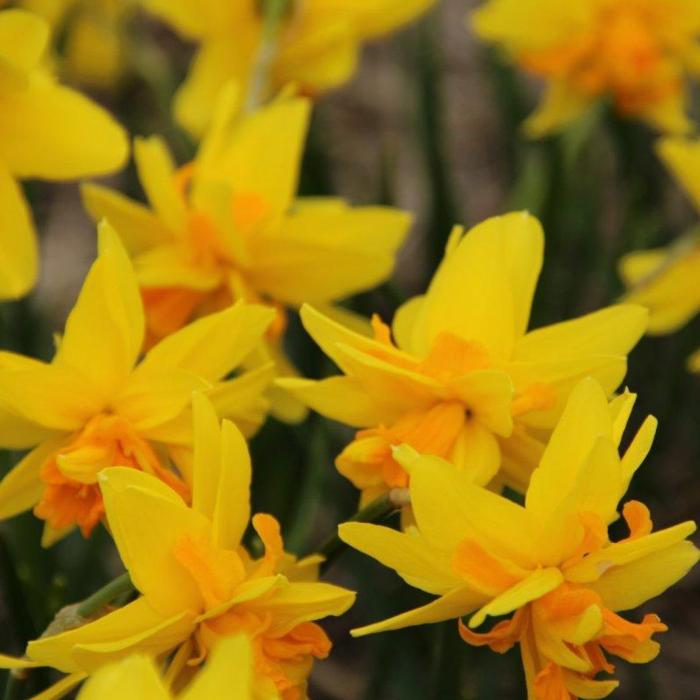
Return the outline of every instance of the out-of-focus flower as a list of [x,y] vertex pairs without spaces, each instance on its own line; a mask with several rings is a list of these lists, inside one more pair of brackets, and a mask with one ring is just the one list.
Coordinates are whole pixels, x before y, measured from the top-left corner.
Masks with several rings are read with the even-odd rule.
[[153,661],[145,655],[134,655],[100,668],[85,684],[78,695],[79,700],[169,700],[177,697],[181,700],[209,700],[223,696],[236,700],[253,700],[253,662],[250,641],[245,635],[222,639],[213,650],[204,668],[195,675],[193,682],[181,692],[174,694],[159,674]]
[[[627,298],[630,302],[642,304],[650,309],[649,334],[660,335],[675,332],[693,318],[700,310],[700,234],[695,230],[669,248],[629,253],[620,260],[620,273],[629,291]],[[667,138],[660,141],[658,151],[663,160],[686,190],[700,212],[700,141],[677,138]],[[691,371],[700,372],[700,350],[687,361]]]
[[405,443],[424,454],[438,455],[458,466],[466,477],[483,486],[497,477],[522,492],[572,388],[582,376],[595,376],[609,395],[617,388],[626,374],[626,356],[646,329],[647,313],[643,306],[617,305],[580,318],[527,332],[532,299],[542,263],[543,233],[537,220],[524,213],[515,213],[485,221],[464,236],[459,228],[452,233],[444,258],[426,294],[410,300],[396,312],[392,331],[375,316],[373,340],[345,329],[308,306],[302,308],[302,319],[308,332],[347,376],[322,380],[284,379],[277,382],[319,413],[362,430],[336,460],[338,469],[363,491],[364,502],[394,487],[406,487],[410,475],[394,458],[391,447]]
[[[150,203],[149,209],[97,184],[84,187],[85,204],[95,218],[105,217],[115,225],[133,259],[145,304],[150,339],[162,338],[192,319],[225,307],[237,298],[267,304],[278,313],[265,346],[261,345],[260,353],[274,359],[281,374],[294,372],[280,347],[286,325],[286,307],[309,301],[322,305],[373,286],[390,276],[396,251],[411,224],[409,214],[389,207],[348,207],[342,200],[331,198],[295,199],[302,150],[308,126],[309,102],[300,98],[284,98],[246,118],[238,119],[235,113],[235,89],[225,90],[216,119],[193,162],[176,171],[161,139],[136,140],[134,150],[140,178]],[[299,404],[279,396],[275,404],[279,413],[290,421],[304,417]]]
[[[616,543],[608,540],[608,526],[618,518],[617,507],[633,475],[650,449],[657,422],[649,416],[621,459],[617,449],[635,398],[625,393],[608,405],[605,394],[593,379],[585,379],[575,389],[530,484],[524,507],[473,484],[466,474],[436,457],[421,457],[403,446],[396,455],[412,473],[410,492],[417,525],[404,533],[371,524],[346,523],[340,526],[340,536],[347,543],[392,568],[409,584],[440,597],[427,605],[355,631],[359,635],[456,618],[472,613],[467,625],[459,622],[460,635],[470,644],[487,645],[501,654],[519,643],[530,700],[606,697],[618,684],[613,680],[595,680],[599,672],[614,672],[607,653],[634,663],[648,663],[660,650],[652,635],[667,629],[655,614],[647,614],[639,624],[628,621],[617,613],[632,609],[659,595],[686,574],[698,559],[698,550],[686,538],[695,531],[695,523],[688,522],[653,533],[648,508],[636,501],[627,502],[622,510],[630,535]],[[484,634],[472,631],[488,618],[513,614]]]
[[[349,80],[355,72],[362,43],[385,34],[409,22],[435,4],[435,0],[291,0],[279,34],[267,94],[271,95],[288,83],[296,83],[309,95],[335,87]],[[177,120],[194,135],[200,135],[208,125],[220,90],[230,80],[236,81],[247,92],[261,41],[263,24],[261,0],[213,0],[203,3],[192,0],[142,0],[145,7],[160,16],[186,37],[201,44],[188,78],[176,96],[175,111]]]
[[17,298],[27,293],[35,283],[37,274],[37,244],[30,210],[18,183],[18,179],[36,178],[62,180],[114,171],[123,164],[128,154],[128,142],[122,129],[105,111],[75,91],[59,85],[39,65],[45,50],[49,31],[45,21],[22,10],[3,10],[0,14],[0,299]]
[[298,561],[284,551],[278,523],[271,515],[257,514],[251,523],[265,546],[264,556],[255,560],[240,543],[249,522],[251,465],[246,443],[234,424],[225,420],[220,428],[213,408],[201,394],[194,400],[195,442],[191,509],[168,485],[143,472],[119,467],[106,469],[99,475],[110,531],[140,596],[133,602],[79,628],[29,642],[26,661],[4,658],[5,665],[50,665],[79,680],[105,664],[138,651],[156,656],[173,652],[167,674],[175,682],[190,675],[222,638],[242,634],[250,637],[255,657],[255,688],[277,690],[284,700],[302,700],[314,659],[326,658],[332,643],[315,620],[344,613],[354,602],[355,594],[340,587],[315,581],[320,557],[313,556]]
[[[268,308],[242,303],[192,324],[156,346],[138,363],[144,337],[144,315],[134,270],[115,232],[105,223],[100,228],[99,254],[87,277],[58,344],[56,355],[50,364],[9,352],[0,353],[0,445],[7,449],[33,448],[0,483],[0,518],[6,519],[33,507],[35,515],[46,521],[45,543],[50,543],[77,524],[87,537],[105,513],[98,483],[98,471],[112,465],[128,466],[155,475],[188,499],[191,480],[189,452],[192,444],[191,397],[194,390],[207,391],[222,415],[235,418],[250,431],[264,419],[266,404],[261,395],[272,374],[269,366],[226,382],[219,381],[237,367],[246,355],[259,343],[274,315]],[[169,468],[169,459],[176,460],[178,474]]]
[[21,0],[21,6],[44,18],[49,24],[55,41],[60,38],[62,46],[62,70],[72,80],[87,86],[105,89],[112,88],[122,75],[126,59],[126,49],[124,45],[125,23],[137,5],[136,0]]
[[700,75],[700,4],[695,0],[577,0],[561,3],[550,0],[489,0],[471,16],[473,27],[480,37],[501,47],[525,70],[547,80],[547,89],[542,104],[525,126],[531,136],[540,136],[558,129],[580,116],[593,102],[601,98],[609,99],[622,116],[642,119],[663,132],[689,132],[693,126],[685,114],[688,78]]

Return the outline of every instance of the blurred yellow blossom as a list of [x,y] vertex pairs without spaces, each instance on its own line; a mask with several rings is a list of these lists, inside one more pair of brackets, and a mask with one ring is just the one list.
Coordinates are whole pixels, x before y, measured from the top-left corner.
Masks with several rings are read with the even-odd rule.
[[55,41],[61,40],[63,60],[60,68],[72,80],[87,86],[107,89],[112,88],[122,75],[126,59],[126,50],[124,45],[125,23],[137,5],[137,0],[21,0],[21,6],[44,18],[50,25]]
[[695,0],[574,0],[562,3],[555,0],[487,0],[473,15],[473,27],[480,37],[501,47],[525,70],[547,80],[547,89],[542,104],[525,125],[531,136],[540,136],[560,128],[583,113],[594,101],[603,98],[609,99],[621,115],[641,119],[665,132],[689,132],[693,126],[685,115],[689,78],[700,76],[700,4]]
[[[660,335],[674,332],[691,320],[700,310],[700,233],[693,231],[668,249],[659,249],[628,253],[620,262],[620,272],[629,290],[627,297],[629,301],[647,306],[650,311],[649,334]],[[660,141],[658,149],[660,156],[689,194],[700,212],[700,141],[680,138],[667,138]],[[700,350],[689,358],[688,365],[692,372],[700,372]]]
[[344,613],[354,602],[354,593],[337,586],[315,581],[320,557],[312,556],[298,561],[284,551],[279,525],[271,515],[256,514],[251,524],[266,547],[262,558],[252,558],[240,542],[249,523],[251,464],[245,440],[233,424],[225,420],[220,428],[213,406],[200,394],[194,401],[195,442],[191,509],[172,488],[145,472],[117,467],[103,470],[99,476],[109,526],[122,559],[140,596],[133,602],[77,629],[43,637],[28,644],[25,662],[5,657],[1,662],[10,667],[20,664],[52,666],[79,680],[108,663],[137,652],[159,655],[173,652],[167,674],[175,683],[188,676],[226,636],[245,634],[251,639],[254,657],[256,690],[277,691],[284,700],[300,700],[306,697],[306,682],[314,660],[328,657],[332,644],[315,620]]
[[[104,506],[97,482],[100,469],[114,465],[128,466],[155,475],[188,499],[191,485],[191,398],[193,390],[208,391],[221,414],[237,419],[246,430],[253,431],[265,416],[266,405],[261,395],[271,376],[269,367],[221,382],[260,341],[274,314],[265,307],[241,303],[190,325],[153,348],[139,363],[144,333],[144,315],[136,279],[128,257],[115,233],[106,223],[100,229],[99,252],[70,315],[53,361],[49,364],[9,352],[0,353],[0,445],[7,449],[34,448],[0,481],[0,519],[9,518],[34,506],[34,514],[46,521],[45,541],[47,545],[77,524],[87,537],[103,516]],[[170,469],[170,460],[175,460],[179,472]]]
[[[362,43],[385,34],[409,22],[435,4],[435,0],[291,0],[278,39],[278,47],[273,63],[268,95],[291,82],[299,85],[309,95],[335,87],[349,80],[355,72]],[[175,105],[176,119],[195,135],[201,135],[209,123],[220,89],[230,80],[237,81],[246,92],[249,88],[263,31],[262,9],[265,0],[214,0],[204,3],[193,0],[142,0],[145,7],[160,16],[186,37],[201,44],[186,82],[176,96]]]
[[211,700],[224,694],[233,700],[253,700],[252,679],[253,662],[250,642],[244,635],[223,639],[213,650],[203,670],[199,671],[190,685],[182,692],[173,694],[164,679],[160,677],[153,661],[145,655],[134,655],[100,668],[85,684],[78,695],[79,700],[169,700],[176,697],[182,700]]
[[425,295],[413,298],[398,310],[391,329],[374,317],[374,340],[349,331],[306,305],[301,316],[307,331],[347,376],[316,381],[286,378],[277,382],[318,412],[348,425],[363,428],[335,462],[339,470],[363,491],[363,502],[408,483],[408,472],[393,458],[392,447],[405,443],[422,453],[440,456],[457,465],[466,477],[483,486],[496,478],[523,492],[573,385],[583,376],[595,376],[610,395],[620,384],[626,374],[626,356],[647,328],[647,311],[641,306],[619,304],[573,320],[527,332],[532,300],[542,263],[544,237],[538,221],[524,212],[489,219],[465,235],[458,227],[450,238],[445,256]]
[[[276,319],[270,330],[267,345],[259,349],[261,355],[274,358],[281,373],[293,373],[281,347],[286,325],[286,307],[295,307],[308,300],[322,305],[372,287],[387,278],[393,269],[395,253],[410,226],[409,214],[389,207],[348,207],[340,198],[295,198],[302,152],[309,121],[309,101],[299,98],[284,98],[241,120],[235,115],[236,91],[229,87],[222,96],[217,116],[193,162],[176,170],[165,145],[159,137],[136,141],[134,149],[139,175],[150,204],[150,209],[100,185],[88,185],[83,189],[86,206],[96,219],[103,217],[114,223],[133,259],[144,301],[150,340],[162,338],[190,320],[223,308],[238,299],[266,304],[276,311]],[[293,420],[304,417],[299,406],[280,397],[275,406],[283,417]]]
[[[395,570],[407,583],[440,597],[420,608],[354,631],[356,636],[471,615],[466,626],[460,619],[459,630],[465,641],[503,653],[519,643],[526,676],[529,700],[606,697],[619,684],[614,680],[596,680],[598,672],[613,673],[607,653],[637,664],[651,661],[660,651],[652,636],[667,629],[657,616],[649,613],[637,624],[617,615],[659,595],[686,574],[698,559],[698,550],[686,538],[695,531],[695,523],[688,522],[653,533],[648,509],[638,501],[627,502],[622,510],[630,535],[613,543],[608,538],[608,526],[619,518],[617,509],[633,475],[650,449],[656,426],[655,418],[648,417],[621,458],[617,450],[636,397],[625,393],[608,405],[605,394],[593,379],[585,379],[576,387],[533,476],[523,506],[474,485],[464,472],[435,457],[421,457],[407,447],[397,449],[397,457],[411,473],[410,493],[417,525],[404,533],[371,524],[347,523],[340,526],[341,539]],[[497,623],[489,632],[473,632],[489,618],[513,614],[511,618]]]
[[120,167],[127,158],[128,142],[122,129],[105,111],[75,91],[58,84],[39,66],[47,44],[49,29],[43,20],[22,10],[5,10],[0,13],[0,299],[17,298],[27,293],[35,283],[37,274],[37,244],[30,210],[17,179],[39,178],[53,180],[62,180],[109,172]]

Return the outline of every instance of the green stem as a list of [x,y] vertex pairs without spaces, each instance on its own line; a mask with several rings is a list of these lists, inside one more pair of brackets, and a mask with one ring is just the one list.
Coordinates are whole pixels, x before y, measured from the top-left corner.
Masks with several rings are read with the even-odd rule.
[[128,573],[124,573],[107,584],[82,602],[77,610],[79,616],[86,619],[89,618],[105,606],[124,594],[134,590],[134,586]]
[[7,681],[3,695],[3,700],[20,700],[26,696],[26,684],[29,678],[28,669],[16,669],[8,672],[7,677]]
[[277,39],[280,27],[289,6],[289,0],[262,0],[263,23],[260,43],[252,72],[244,109],[247,113],[254,110],[265,100],[269,85],[269,79],[272,65],[277,53]]
[[[380,522],[410,503],[407,489],[395,489],[379,497],[360,510],[346,522],[354,522],[375,523]],[[348,546],[340,539],[337,531],[329,537],[318,550],[318,554],[324,557],[324,561],[320,569],[324,573]]]

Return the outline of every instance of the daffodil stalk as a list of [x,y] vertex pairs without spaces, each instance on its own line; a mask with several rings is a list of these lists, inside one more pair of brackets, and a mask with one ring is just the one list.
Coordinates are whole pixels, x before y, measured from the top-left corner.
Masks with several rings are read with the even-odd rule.
[[260,42],[249,84],[248,94],[245,105],[245,111],[251,112],[263,102],[269,81],[270,70],[277,51],[277,38],[280,25],[289,5],[289,0],[261,0],[261,10],[263,17],[263,24]]
[[129,574],[124,572],[122,575],[114,579],[83,601],[77,609],[77,614],[84,619],[88,619],[107,605],[111,603],[122,595],[133,591],[134,587]]

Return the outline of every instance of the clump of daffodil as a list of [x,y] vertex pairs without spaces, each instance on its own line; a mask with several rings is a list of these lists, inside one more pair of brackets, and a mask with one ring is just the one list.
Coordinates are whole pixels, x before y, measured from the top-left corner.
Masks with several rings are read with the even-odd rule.
[[473,27],[479,36],[503,49],[523,69],[546,80],[547,88],[542,104],[525,125],[531,136],[540,136],[558,129],[575,119],[601,98],[609,100],[623,117],[640,119],[665,132],[679,133],[691,131],[692,125],[684,112],[689,98],[688,81],[700,75],[700,6],[695,0],[576,0],[562,4],[541,0],[487,0],[472,16]]
[[374,339],[351,332],[307,305],[301,310],[305,328],[346,376],[316,381],[289,378],[277,382],[321,414],[362,430],[336,460],[337,468],[363,491],[363,502],[408,483],[409,474],[393,456],[392,447],[405,443],[423,453],[443,457],[459,467],[467,478],[482,486],[497,478],[522,492],[573,386],[582,376],[595,376],[610,395],[620,384],[626,374],[626,356],[646,329],[647,313],[643,306],[616,305],[580,318],[527,332],[530,309],[543,258],[543,232],[537,220],[523,212],[489,219],[466,234],[457,227],[449,241],[446,254],[425,295],[411,299],[398,310],[391,329],[375,316]]
[[[660,335],[674,332],[691,320],[700,310],[700,233],[695,229],[669,248],[634,252],[623,257],[620,263],[620,272],[629,290],[627,297],[629,301],[647,306],[650,311],[649,334]],[[667,138],[660,141],[658,151],[663,160],[686,190],[700,212],[700,141],[677,138]],[[700,372],[700,350],[689,358],[688,366],[692,371]]]
[[9,667],[47,665],[69,674],[63,683],[77,682],[106,664],[136,652],[169,658],[166,674],[175,685],[188,678],[223,638],[242,634],[250,637],[254,658],[254,684],[259,693],[277,691],[284,700],[300,700],[306,697],[306,683],[314,660],[328,656],[332,642],[315,620],[345,612],[354,602],[354,593],[333,585],[315,581],[320,557],[313,556],[298,561],[284,551],[278,522],[269,514],[256,514],[251,523],[264,545],[264,556],[255,559],[240,542],[249,523],[251,466],[245,440],[233,423],[225,420],[220,428],[213,407],[203,395],[194,396],[194,426],[195,436],[191,508],[173,488],[143,471],[119,467],[104,469],[99,476],[108,525],[123,561],[140,595],[135,601],[81,627],[29,642],[25,661],[5,657],[2,663]]
[[42,17],[49,23],[55,41],[62,42],[60,69],[71,79],[87,86],[99,88],[112,88],[122,75],[126,59],[126,48],[124,44],[126,22],[136,6],[136,0],[21,0],[20,5]]
[[[164,337],[192,319],[220,309],[237,299],[266,304],[277,313],[261,354],[273,357],[281,373],[293,372],[280,347],[286,325],[286,307],[296,307],[306,300],[323,305],[373,286],[390,276],[396,251],[410,226],[409,214],[389,207],[350,207],[336,198],[295,198],[303,146],[308,127],[310,105],[306,99],[285,97],[250,115],[239,119],[235,114],[236,90],[231,86],[223,93],[217,116],[193,162],[176,170],[164,142],[157,137],[136,141],[134,151],[140,178],[149,200],[148,208],[104,187],[89,184],[84,190],[85,205],[96,218],[105,217],[114,223],[132,257],[143,296],[151,340]],[[289,419],[304,417],[297,406],[284,406],[279,400],[276,407]]]
[[108,113],[75,91],[58,84],[40,65],[49,36],[49,26],[41,19],[24,10],[0,10],[0,300],[21,297],[30,290],[36,281],[38,256],[36,238],[30,210],[17,180],[32,178],[62,180],[104,173],[120,168],[127,156],[128,143],[124,132]]
[[[349,80],[355,72],[362,43],[381,36],[409,22],[435,4],[435,0],[375,0],[371,2],[351,2],[332,0],[287,0],[280,28],[277,34],[268,85],[263,86],[263,97],[271,95],[289,83],[298,84],[309,96],[333,88]],[[251,88],[261,45],[264,40],[264,14],[267,4],[284,2],[284,0],[214,0],[205,4],[192,0],[142,0],[145,7],[165,20],[184,36],[200,45],[188,77],[175,99],[175,115],[181,125],[196,135],[202,134],[210,120],[219,91],[228,81],[235,80],[247,93]]]
[[253,700],[253,662],[250,640],[243,635],[222,639],[213,650],[203,669],[198,671],[192,682],[182,692],[174,693],[160,674],[152,659],[144,655],[136,654],[102,667],[85,682],[78,695],[78,700],[174,700],[209,700],[224,695],[235,700]]
[[[9,352],[0,352],[0,446],[11,449],[34,448],[0,481],[0,518],[6,519],[33,507],[35,515],[46,521],[45,542],[50,542],[77,524],[87,537],[102,517],[105,509],[98,485],[98,471],[112,465],[128,466],[156,476],[188,498],[190,489],[191,397],[194,390],[208,392],[221,414],[237,419],[250,432],[265,418],[266,402],[260,397],[272,374],[269,366],[228,381],[222,381],[260,341],[274,315],[268,308],[241,303],[192,324],[155,346],[139,361],[144,335],[144,312],[134,271],[118,237],[106,223],[100,227],[99,255],[88,274],[50,364]],[[176,462],[177,472],[170,469],[170,461]]]
[[[641,502],[628,501],[621,510],[630,534],[615,543],[608,539],[608,526],[619,518],[617,509],[633,475],[650,449],[657,422],[649,416],[621,458],[617,450],[634,402],[634,395],[624,394],[608,405],[605,393],[593,379],[583,380],[575,389],[530,484],[524,507],[473,484],[464,472],[435,457],[421,457],[407,447],[398,448],[396,456],[411,473],[410,492],[416,524],[404,533],[371,524],[346,523],[340,526],[341,539],[393,569],[409,584],[440,597],[422,607],[352,632],[360,635],[469,616],[466,624],[459,620],[459,632],[468,644],[487,645],[501,654],[518,643],[521,652],[530,700],[606,697],[618,684],[615,680],[597,678],[599,673],[613,673],[610,655],[635,663],[648,663],[658,654],[659,645],[652,636],[667,629],[656,615],[647,613],[641,622],[632,622],[619,615],[659,595],[685,575],[698,559],[698,550],[686,538],[696,530],[691,521],[653,533],[649,511]],[[489,631],[475,632],[490,617],[508,616]]]

